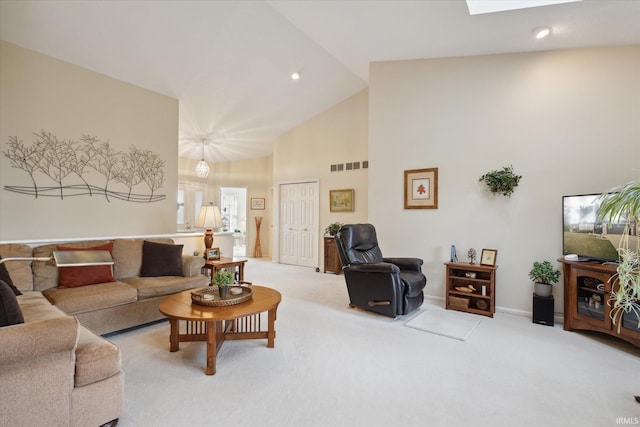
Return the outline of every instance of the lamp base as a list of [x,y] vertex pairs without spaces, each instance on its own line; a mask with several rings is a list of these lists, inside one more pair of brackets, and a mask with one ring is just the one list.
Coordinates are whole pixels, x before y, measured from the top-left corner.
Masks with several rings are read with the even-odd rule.
[[213,233],[211,228],[207,228],[204,237],[205,250],[204,253],[204,259],[207,259],[208,249],[212,248],[213,242],[214,240]]

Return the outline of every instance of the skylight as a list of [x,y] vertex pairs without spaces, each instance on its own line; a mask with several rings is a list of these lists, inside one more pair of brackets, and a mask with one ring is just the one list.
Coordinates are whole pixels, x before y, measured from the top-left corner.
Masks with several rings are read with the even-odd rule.
[[466,0],[470,15],[484,14],[512,10],[543,6],[544,6],[581,1],[583,0]]

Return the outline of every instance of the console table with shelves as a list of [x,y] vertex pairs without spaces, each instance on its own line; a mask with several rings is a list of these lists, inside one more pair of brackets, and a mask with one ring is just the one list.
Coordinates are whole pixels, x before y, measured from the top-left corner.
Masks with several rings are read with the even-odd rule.
[[[617,286],[617,280],[610,280],[616,273],[617,265],[608,265],[595,262],[588,262],[568,261],[561,258],[557,260],[563,264],[564,288],[564,329],[569,331],[574,330],[586,330],[599,332],[615,336],[640,348],[640,331],[637,318],[632,314],[623,314],[621,325],[614,324],[611,318],[611,308],[608,303],[612,288]],[[618,326],[620,326],[620,331],[618,334]]]
[[450,309],[472,313],[492,317],[495,311],[495,273],[498,266],[490,266],[475,264],[446,262],[446,309]]

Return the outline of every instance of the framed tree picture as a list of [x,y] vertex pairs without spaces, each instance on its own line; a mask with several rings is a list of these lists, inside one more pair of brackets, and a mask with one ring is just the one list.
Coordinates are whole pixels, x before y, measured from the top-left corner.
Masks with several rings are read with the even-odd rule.
[[427,169],[404,170],[404,209],[437,209],[438,205],[438,168],[429,168]]

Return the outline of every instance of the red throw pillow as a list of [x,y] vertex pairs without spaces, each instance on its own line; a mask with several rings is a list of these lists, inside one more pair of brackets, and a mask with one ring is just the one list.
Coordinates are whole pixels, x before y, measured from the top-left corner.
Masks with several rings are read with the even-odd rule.
[[[113,276],[111,265],[101,265],[97,266],[62,267],[58,269],[58,288],[70,288],[101,283],[112,282],[117,281]],[[56,247],[60,251],[95,250],[107,250],[111,254],[113,247],[113,242],[102,245],[88,248],[77,248],[61,246]]]

